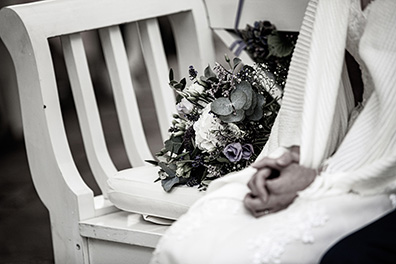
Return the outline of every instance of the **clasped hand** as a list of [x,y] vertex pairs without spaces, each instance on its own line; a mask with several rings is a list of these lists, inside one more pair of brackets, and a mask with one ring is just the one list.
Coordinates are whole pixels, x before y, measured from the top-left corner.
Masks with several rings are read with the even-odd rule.
[[244,202],[245,207],[256,217],[259,217],[267,214],[276,212],[286,208],[292,203],[297,196],[297,193],[310,185],[316,176],[316,170],[299,165],[299,147],[292,147],[290,150],[278,158],[274,159],[266,157],[252,164],[252,166],[258,170],[252,177],[248,184],[250,191],[245,197]]

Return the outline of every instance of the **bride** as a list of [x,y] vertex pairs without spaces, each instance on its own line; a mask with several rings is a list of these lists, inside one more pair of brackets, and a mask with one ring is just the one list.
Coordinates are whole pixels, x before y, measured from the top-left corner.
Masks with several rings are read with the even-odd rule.
[[318,263],[323,253],[339,239],[393,210],[395,203],[396,179],[396,78],[396,0],[311,0],[308,6],[290,67],[281,110],[274,125],[270,138],[259,158],[251,167],[213,182],[209,187],[207,195],[194,204],[165,234],[155,250],[151,263],[171,264],[206,263],[288,263]]

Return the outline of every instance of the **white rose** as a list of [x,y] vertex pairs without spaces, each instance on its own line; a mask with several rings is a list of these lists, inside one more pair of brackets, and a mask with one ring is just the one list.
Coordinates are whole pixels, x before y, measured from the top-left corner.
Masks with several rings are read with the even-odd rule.
[[220,145],[221,143],[216,137],[216,131],[222,130],[223,126],[220,124],[220,120],[211,113],[209,113],[211,108],[209,103],[203,110],[201,115],[199,119],[195,123],[193,127],[195,131],[195,141],[199,149],[205,152],[211,152],[215,150],[217,145]]
[[191,113],[194,108],[194,105],[189,101],[185,98],[181,98],[183,99],[176,105],[176,108],[179,114],[181,115],[185,114],[186,115]]

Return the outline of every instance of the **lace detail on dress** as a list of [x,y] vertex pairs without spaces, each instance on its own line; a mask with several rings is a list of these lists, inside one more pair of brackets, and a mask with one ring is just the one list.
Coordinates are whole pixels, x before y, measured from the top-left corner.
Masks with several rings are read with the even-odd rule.
[[313,230],[314,228],[324,226],[328,220],[328,216],[324,209],[314,203],[306,210],[297,210],[292,214],[287,215],[287,218],[283,218],[282,221],[274,222],[272,230],[249,241],[249,246],[253,252],[252,257],[252,263],[259,264],[281,263],[282,254],[285,252],[285,247],[290,243],[294,241],[300,241],[305,244],[310,244],[314,243],[315,239]]

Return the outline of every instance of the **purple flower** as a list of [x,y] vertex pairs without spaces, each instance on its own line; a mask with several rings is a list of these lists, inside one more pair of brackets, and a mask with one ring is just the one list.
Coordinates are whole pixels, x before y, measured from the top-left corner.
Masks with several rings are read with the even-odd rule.
[[242,159],[249,160],[251,156],[254,152],[253,146],[250,144],[244,144],[242,147]]
[[223,153],[227,158],[230,162],[238,162],[242,157],[242,145],[239,143],[231,143],[224,148]]

